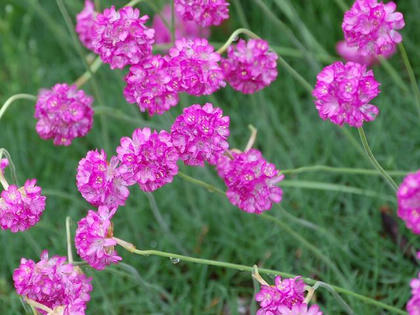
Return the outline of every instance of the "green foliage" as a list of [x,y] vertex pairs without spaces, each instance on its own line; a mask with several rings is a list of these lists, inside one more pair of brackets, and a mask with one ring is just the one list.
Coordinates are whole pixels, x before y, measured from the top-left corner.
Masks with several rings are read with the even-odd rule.
[[[169,185],[148,196],[133,185],[127,206],[119,209],[114,220],[116,236],[131,242],[141,249],[157,249],[249,265],[257,264],[265,267],[303,275],[341,286],[402,309],[409,297],[409,279],[416,275],[419,266],[403,255],[402,251],[382,229],[380,207],[389,206],[395,214],[396,204],[393,193],[381,177],[323,172],[312,172],[286,176],[291,180],[303,180],[356,187],[390,197],[385,199],[343,192],[285,186],[282,206],[287,212],[275,206],[270,212],[314,245],[321,253],[335,264],[341,276],[288,233],[271,222],[236,209],[223,197],[177,178]],[[124,73],[104,66],[95,75],[103,104],[125,114],[131,120],[125,121],[111,115],[95,116],[94,128],[87,137],[76,140],[71,147],[54,147],[52,142],[40,140],[34,129],[33,103],[25,100],[16,102],[1,120],[0,145],[9,151],[15,164],[20,185],[27,178],[37,178],[48,196],[47,207],[39,224],[25,233],[0,232],[0,314],[22,314],[24,309],[14,290],[11,276],[21,257],[37,260],[42,249],[48,249],[51,255],[66,255],[65,219],[68,215],[76,223],[90,208],[74,187],[77,162],[91,149],[104,147],[109,142],[108,155],[112,154],[122,136],[130,135],[135,128],[149,126],[166,129],[185,106],[209,100],[231,117],[231,145],[243,149],[249,136],[248,123],[258,128],[257,148],[281,169],[317,164],[355,168],[371,168],[370,164],[337,126],[319,119],[310,95],[280,66],[278,80],[260,93],[246,96],[227,88],[210,97],[197,99],[183,94],[181,105],[162,116],[150,118],[125,101],[122,95]],[[119,249],[124,263],[99,272],[83,268],[93,279],[94,288],[88,314],[239,314],[242,308],[255,310],[253,281],[250,274],[182,262],[175,264],[163,258],[133,256]],[[55,82],[73,82],[85,69],[55,0],[0,0],[0,102],[19,92],[36,94],[40,88],[52,86]],[[302,1],[282,0],[236,0],[231,2],[231,19],[221,27],[214,29],[212,41],[222,44],[232,31],[246,23],[253,31],[269,41],[272,46],[299,49],[283,57],[313,85],[318,71],[326,64],[325,55],[335,56],[334,43],[342,39],[341,24],[343,13],[339,5],[345,1],[323,0]],[[383,91],[373,102],[382,110],[375,122],[366,124],[367,137],[378,161],[388,170],[415,170],[419,168],[420,154],[419,122],[412,91],[405,93],[382,67],[376,66],[374,71]],[[416,75],[420,77],[420,54],[416,48],[420,39],[419,0],[399,1],[399,11],[404,12],[407,26],[401,33]],[[223,184],[212,168],[181,168],[184,172],[221,188]],[[343,311],[331,294],[320,288],[315,295],[326,314],[339,314]],[[343,295],[356,314],[379,314],[380,310]],[[408,75],[397,53],[390,61],[409,89]],[[80,0],[66,0],[66,5],[73,19],[84,3]],[[418,241],[400,222],[400,231],[414,247]],[[138,5],[144,13],[154,14],[147,2]],[[84,88],[93,95],[91,81]],[[357,130],[347,129],[357,139]],[[98,1],[104,7],[112,1]],[[402,177],[394,177],[398,183]],[[120,0],[115,5],[125,4]]]

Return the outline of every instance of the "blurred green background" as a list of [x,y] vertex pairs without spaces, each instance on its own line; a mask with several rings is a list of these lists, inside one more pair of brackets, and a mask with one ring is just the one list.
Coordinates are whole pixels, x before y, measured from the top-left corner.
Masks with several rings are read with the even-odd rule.
[[[386,206],[395,214],[396,204],[394,194],[379,176],[355,175],[321,172],[306,172],[288,176],[284,184],[284,199],[280,207],[274,206],[270,212],[314,246],[317,253],[277,224],[236,209],[224,198],[178,178],[149,196],[133,186],[126,206],[119,209],[114,219],[115,235],[133,243],[141,249],[156,249],[213,259],[266,267],[311,277],[347,288],[403,309],[410,295],[409,280],[417,274],[418,266],[384,230],[380,209]],[[184,106],[209,101],[222,108],[231,118],[231,147],[243,148],[249,136],[248,123],[259,129],[256,145],[267,159],[283,169],[319,164],[340,167],[372,168],[370,164],[340,128],[319,118],[311,97],[279,64],[278,80],[260,92],[246,97],[228,87],[209,97],[198,98],[182,95],[180,105],[164,115],[151,118],[139,112],[135,105],[127,104],[122,95],[124,71],[111,71],[106,64],[94,76],[99,88],[99,98],[90,82],[83,87],[95,98],[94,106],[107,106],[113,109],[102,115],[96,115],[93,129],[86,137],[75,140],[70,147],[55,147],[51,141],[42,141],[35,131],[34,104],[30,101],[19,101],[11,107],[0,123],[0,145],[9,151],[16,166],[19,184],[30,178],[36,178],[48,197],[46,209],[39,224],[24,233],[0,232],[0,314],[22,314],[25,310],[14,290],[11,276],[21,257],[38,260],[42,249],[48,249],[51,255],[66,255],[65,218],[69,215],[75,223],[85,215],[90,207],[74,187],[77,163],[90,149],[103,148],[112,156],[122,136],[130,135],[135,128],[148,126],[166,130]],[[94,288],[87,314],[255,314],[256,305],[252,298],[257,288],[249,273],[181,262],[176,264],[165,258],[133,256],[119,248],[124,263],[99,272],[83,268],[93,279]],[[17,92],[36,94],[39,89],[60,82],[74,82],[85,69],[56,2],[52,0],[0,0],[0,103]],[[210,40],[218,46],[238,27],[248,27],[265,39],[300,73],[312,84],[321,68],[336,59],[335,44],[342,39],[341,25],[344,8],[351,5],[350,0],[231,0],[229,21],[214,30]],[[382,93],[372,102],[382,110],[375,122],[366,124],[365,130],[377,159],[388,170],[415,170],[419,168],[420,154],[419,119],[401,56],[398,52],[389,60],[406,86],[400,88],[382,66],[374,66],[375,76],[382,84]],[[420,78],[420,54],[418,50],[420,39],[420,2],[416,0],[397,1],[399,11],[404,13],[407,26],[402,31],[404,42],[416,74]],[[315,297],[325,314],[342,314],[344,310],[326,289],[318,289]],[[224,189],[223,183],[212,168],[187,168],[179,166],[186,173]],[[379,309],[343,295],[356,314],[386,314]],[[83,0],[66,0],[65,4],[73,21],[83,5]],[[150,2],[161,8],[166,1],[149,0],[137,5],[143,14],[155,15]],[[406,237],[409,245],[416,247],[418,240],[398,221],[400,232],[397,238]],[[357,129],[343,128],[357,140]],[[102,9],[112,1],[99,0]],[[121,7],[126,2],[119,0],[111,3]],[[89,59],[93,59],[87,50],[82,50]],[[270,282],[273,277],[263,276]]]

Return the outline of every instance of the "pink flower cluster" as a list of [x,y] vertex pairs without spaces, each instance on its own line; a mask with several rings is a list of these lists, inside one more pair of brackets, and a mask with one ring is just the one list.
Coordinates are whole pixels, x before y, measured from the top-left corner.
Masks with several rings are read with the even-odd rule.
[[108,163],[106,154],[102,149],[100,153],[96,150],[94,151],[89,151],[86,156],[79,163],[78,169],[76,177],[78,189],[86,200],[94,206],[106,206],[112,209],[124,204],[129,194],[129,191],[123,182],[118,166],[119,162],[117,157],[115,156],[111,158],[110,163]]
[[180,157],[171,142],[171,137],[169,133],[163,130],[158,133],[157,131],[152,131],[147,127],[142,129],[136,129],[133,133],[132,138],[127,137],[123,137],[120,142],[120,146],[116,150],[121,163],[120,172],[127,185],[138,183],[142,190],[148,192],[153,191],[172,181],[174,176],[178,173],[177,159]]
[[1,193],[0,204],[0,228],[5,230],[8,229],[13,232],[24,231],[35,225],[39,220],[45,208],[46,201],[46,197],[41,195],[41,188],[36,185],[36,179],[26,180],[24,187],[19,188],[15,185],[11,185]]
[[148,111],[149,115],[162,114],[178,104],[178,80],[172,77],[171,73],[171,65],[168,60],[167,56],[163,57],[159,55],[148,57],[142,64],[130,67],[130,71],[125,78],[127,84],[124,90],[124,95],[128,103],[137,103],[141,112]]
[[85,0],[85,4],[84,8],[76,17],[76,26],[75,30],[79,36],[80,41],[82,42],[84,46],[90,50],[94,50],[93,41],[95,37],[95,23],[97,12],[95,12],[94,3],[89,0]]
[[[259,292],[256,294],[255,298],[261,308],[257,311],[257,315],[286,314],[305,314],[318,315],[322,314],[317,306],[316,307],[312,306],[308,311],[307,306],[304,302],[305,284],[300,277],[291,278],[282,280],[280,276],[275,277],[275,286],[262,285]],[[292,311],[299,311],[303,313],[295,313]]]
[[234,89],[240,91],[245,94],[250,94],[260,90],[267,86],[277,78],[277,55],[275,52],[269,51],[269,47],[267,42],[261,39],[251,39],[247,42],[241,39],[236,45],[231,45],[228,49],[228,58],[222,60],[221,64],[227,81]]
[[420,273],[419,273],[417,278],[412,279],[410,283],[412,296],[408,302],[406,308],[409,314],[410,315],[419,315],[420,313]]
[[229,146],[227,139],[229,135],[229,117],[223,115],[223,111],[219,108],[214,108],[211,103],[207,103],[203,106],[196,104],[184,109],[183,113],[177,117],[171,128],[171,133],[172,143],[178,151],[180,159],[187,165],[198,166],[204,166],[205,161],[213,165],[215,165],[220,156]]
[[229,3],[225,0],[174,0],[177,13],[185,20],[192,20],[197,23],[205,27],[213,25],[220,25],[224,20],[229,18],[229,8],[228,10]]
[[250,150],[242,153],[231,152],[231,157],[225,156],[221,156],[217,164],[217,170],[220,177],[222,177],[228,189],[226,194],[231,203],[243,210],[247,212],[259,214],[271,208],[273,202],[276,203],[280,202],[282,198],[282,189],[275,185],[285,177],[276,169],[274,164],[268,163],[263,157],[260,151],[251,148]]
[[399,12],[395,12],[396,8],[396,4],[392,1],[385,4],[376,0],[356,0],[351,9],[345,13],[342,27],[347,44],[352,47],[357,47],[359,51],[362,55],[382,55],[386,56],[391,54],[395,51],[396,45],[402,41],[402,36],[396,31],[402,29],[405,25],[403,15]]
[[341,41],[337,43],[336,48],[337,53],[346,61],[351,61],[357,63],[363,64],[367,66],[371,66],[372,65],[378,61],[378,59],[376,55],[362,55],[359,51],[357,47],[349,46],[345,41]]
[[94,30],[95,34],[92,43],[94,52],[100,55],[103,62],[110,64],[111,69],[122,68],[129,64],[132,65],[138,64],[151,54],[154,41],[154,30],[145,26],[148,16],[139,17],[140,11],[129,6],[124,7],[116,11],[114,5],[110,8],[105,9],[103,13],[97,15]]
[[219,63],[221,58],[219,53],[215,52],[213,48],[206,39],[197,38],[190,40],[184,38],[176,41],[174,46],[169,50],[170,62],[172,67],[173,75],[179,82],[179,91],[188,93],[195,96],[208,95],[213,93],[220,88],[225,86],[224,75]]
[[35,106],[35,113],[34,117],[38,120],[36,126],[36,130],[42,139],[53,139],[55,145],[63,145],[67,146],[71,144],[72,140],[77,137],[83,137],[89,132],[92,126],[94,113],[92,107],[93,98],[85,94],[84,90],[77,90],[77,86],[64,84],[57,84],[50,90],[44,89],[40,91],[37,102]]
[[6,158],[2,158],[4,159],[0,159],[0,172],[3,172],[6,167],[8,167],[9,163],[8,159]]
[[117,243],[113,238],[113,228],[110,220],[115,213],[117,208],[110,210],[105,207],[99,207],[98,211],[89,210],[87,216],[79,221],[75,237],[75,246],[80,257],[86,261],[89,265],[98,270],[101,270],[112,263],[118,263],[122,258],[118,256],[114,248]]
[[[175,14],[175,39],[188,38],[186,39],[203,38],[208,38],[210,34],[210,29],[206,27],[202,27],[195,22],[191,21],[183,20],[181,15],[176,11]],[[155,29],[155,40],[156,44],[166,44],[171,42],[171,33],[169,29],[162,20],[161,16],[170,24],[172,20],[171,7],[170,5],[166,5],[161,12],[160,15],[156,14],[153,20],[152,28]]]
[[399,188],[397,193],[398,205],[398,215],[401,219],[405,221],[406,226],[410,229],[416,234],[420,234],[420,170],[415,173],[410,174],[405,177]]
[[[92,290],[91,279],[86,277],[78,267],[66,263],[66,257],[55,256],[48,258],[48,252],[44,251],[41,255],[41,260],[36,263],[34,261],[22,258],[19,268],[15,270],[13,275],[14,285],[18,294],[24,297],[31,299],[52,309],[60,308],[64,310],[63,314],[85,314],[86,305],[90,298],[89,292]],[[42,315],[47,313],[42,310],[38,310]]]
[[361,127],[365,121],[373,121],[379,112],[376,106],[369,104],[370,101],[379,94],[379,83],[375,80],[374,75],[372,70],[365,71],[367,66],[352,62],[348,62],[344,64],[341,62],[336,62],[326,67],[317,75],[317,82],[312,94],[316,99],[315,103],[321,118],[325,120],[328,119],[334,123],[340,125],[346,123],[354,127]]

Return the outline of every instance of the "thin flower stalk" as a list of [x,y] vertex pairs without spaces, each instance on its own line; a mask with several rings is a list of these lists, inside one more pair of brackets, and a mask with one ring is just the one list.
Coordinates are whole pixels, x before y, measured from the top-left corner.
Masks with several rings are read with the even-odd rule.
[[21,93],[20,94],[16,94],[8,98],[5,103],[4,103],[0,109],[0,120],[7,110],[11,105],[13,103],[17,100],[25,99],[27,100],[36,101],[37,97],[33,95],[29,94]]

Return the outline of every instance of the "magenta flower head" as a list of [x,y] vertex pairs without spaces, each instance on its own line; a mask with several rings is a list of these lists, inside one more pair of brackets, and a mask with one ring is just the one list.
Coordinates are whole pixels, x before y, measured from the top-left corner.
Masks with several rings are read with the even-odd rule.
[[[275,277],[275,286],[262,285],[260,291],[255,295],[256,301],[260,304],[260,308],[257,312],[257,315],[283,314],[280,310],[283,306],[285,310],[292,309],[294,305],[299,305],[303,303],[304,299],[305,285],[301,277],[298,277],[282,280],[280,276]],[[301,313],[292,313],[296,315]]]
[[307,304],[301,303],[303,304],[295,304],[290,310],[288,307],[284,306],[280,306],[278,309],[278,313],[275,314],[288,315],[323,315],[322,310],[321,312],[318,305],[312,305],[309,309]]
[[116,208],[125,204],[125,202],[129,194],[129,191],[123,183],[122,177],[118,169],[119,161],[115,155],[111,158],[110,163],[108,163],[106,154],[102,149],[99,153],[96,149],[87,153],[86,157],[80,160],[76,177],[77,185],[78,189],[84,198],[91,204],[95,206],[106,206],[110,208]]
[[392,1],[385,4],[376,0],[356,0],[351,9],[345,13],[342,27],[347,45],[353,47],[357,47],[359,51],[362,55],[379,55],[388,56],[395,51],[396,45],[402,41],[402,36],[396,31],[402,29],[405,25],[403,15],[399,12],[395,12],[396,8],[396,4]]
[[410,283],[412,296],[408,302],[406,308],[409,314],[410,315],[419,315],[420,313],[420,273],[419,273],[417,278],[412,279]]
[[84,8],[76,17],[76,27],[75,29],[78,35],[80,40],[86,48],[90,50],[94,50],[93,41],[95,34],[95,23],[97,12],[95,12],[94,3],[89,0],[85,0],[85,4]]
[[229,3],[225,0],[175,0],[175,7],[178,14],[185,20],[192,20],[197,23],[205,27],[215,25],[220,25],[224,20],[229,18],[229,8],[228,10]]
[[46,201],[46,197],[41,195],[41,187],[36,186],[36,179],[31,179],[26,181],[24,186],[20,188],[14,185],[10,185],[1,193],[0,204],[0,228],[4,230],[8,229],[13,232],[24,231],[35,225],[40,219],[40,217],[45,209]]
[[7,158],[6,158],[2,158],[4,159],[0,159],[0,172],[4,172],[4,170],[7,166],[8,168],[9,162]]
[[[51,309],[59,309],[64,310],[63,314],[85,314],[86,305],[90,298],[90,291],[92,290],[91,279],[86,277],[82,272],[80,268],[76,267],[71,264],[66,263],[66,257],[56,256],[49,258],[47,250],[42,252],[40,261],[36,263],[34,261],[23,258],[21,260],[20,266],[14,271],[13,275],[14,285],[18,294],[22,296],[35,301]],[[37,309],[41,314],[46,314],[45,311]]]
[[136,103],[142,112],[148,111],[149,115],[162,114],[167,111],[172,107],[177,105],[179,100],[178,95],[178,80],[173,77],[167,57],[163,57],[159,55],[154,55],[144,60],[142,64],[131,66],[129,72],[125,78],[127,84],[124,90],[124,95],[128,103]]
[[263,157],[260,151],[251,148],[250,150],[242,153],[231,152],[231,157],[221,156],[217,164],[218,173],[223,179],[227,187],[226,195],[232,204],[247,212],[259,214],[272,208],[272,203],[279,203],[282,198],[282,189],[275,185],[285,177],[276,168],[274,164],[268,163]]
[[405,177],[399,188],[397,192],[398,206],[398,215],[401,219],[405,221],[406,226],[410,229],[416,234],[420,234],[420,170],[415,173],[410,174]]
[[229,123],[230,121],[228,116],[223,116],[223,111],[219,108],[213,108],[212,103],[207,103],[203,106],[196,104],[184,109],[183,113],[177,117],[171,128],[172,143],[178,151],[180,158],[186,165],[197,166],[204,166],[205,161],[213,165],[215,165],[220,156],[228,149],[229,145],[227,141],[229,134]]
[[227,59],[222,59],[221,65],[225,74],[226,80],[234,89],[246,94],[251,94],[262,89],[267,86],[277,78],[277,54],[269,50],[269,47],[267,42],[261,39],[250,39],[247,42],[241,39],[236,45],[231,45],[228,49],[228,55]]
[[336,62],[324,68],[317,76],[317,82],[312,94],[316,99],[315,103],[319,113],[320,117],[324,120],[328,119],[332,122],[341,126],[345,123],[354,127],[361,127],[365,121],[373,121],[379,112],[376,106],[369,104],[370,101],[379,94],[379,83],[376,81],[372,70],[365,71],[367,66],[352,62],[348,62],[344,64],[341,62]]
[[112,216],[115,214],[116,209],[110,210],[106,207],[99,207],[98,211],[89,210],[87,216],[79,221],[75,237],[75,244],[78,255],[92,267],[98,270],[102,270],[107,266],[113,263],[118,263],[122,258],[118,255],[114,248],[117,243],[113,238],[113,227],[111,221]]
[[[207,27],[202,27],[195,22],[191,21],[183,20],[181,15],[177,12],[175,12],[175,39],[188,38],[186,39],[203,38],[208,38],[210,35],[210,29]],[[170,25],[172,16],[171,11],[171,5],[165,5],[160,15],[157,14],[154,16],[152,28],[155,30],[155,38],[156,44],[164,44],[171,43],[171,34],[170,29],[166,26],[161,17],[165,18]]]
[[42,139],[53,139],[55,145],[62,145],[67,146],[71,144],[73,139],[77,137],[84,137],[90,130],[93,123],[93,110],[91,105],[93,101],[92,97],[85,94],[84,90],[77,90],[77,86],[64,84],[56,84],[51,90],[43,89],[39,93],[37,102],[35,106],[35,112],[34,117],[38,120],[35,128]]
[[121,163],[120,169],[125,182],[129,185],[137,183],[143,191],[150,192],[155,190],[172,181],[174,176],[178,173],[177,161],[179,157],[177,150],[172,146],[170,134],[166,131],[152,131],[147,127],[142,129],[136,129],[133,133],[132,138],[124,137],[120,140],[120,145],[117,149],[118,157]]
[[138,64],[151,54],[154,41],[154,30],[145,26],[148,16],[143,16],[139,18],[140,11],[129,6],[122,8],[116,12],[114,5],[110,9],[105,9],[103,13],[96,16],[95,37],[93,42],[94,52],[99,55],[104,63],[110,64],[111,69],[122,68],[129,64],[130,65]]
[[341,41],[337,43],[336,48],[337,53],[346,61],[350,61],[366,65],[366,66],[370,66],[378,61],[377,56],[373,55],[362,55],[359,51],[357,47],[353,47],[348,45],[345,41]]
[[169,50],[170,61],[174,77],[178,78],[180,92],[185,92],[192,95],[198,96],[211,94],[220,88],[225,86],[224,76],[221,68],[218,63],[221,59],[220,54],[214,52],[214,48],[210,45],[206,39],[198,38],[190,40],[184,38],[175,42],[175,46]]

